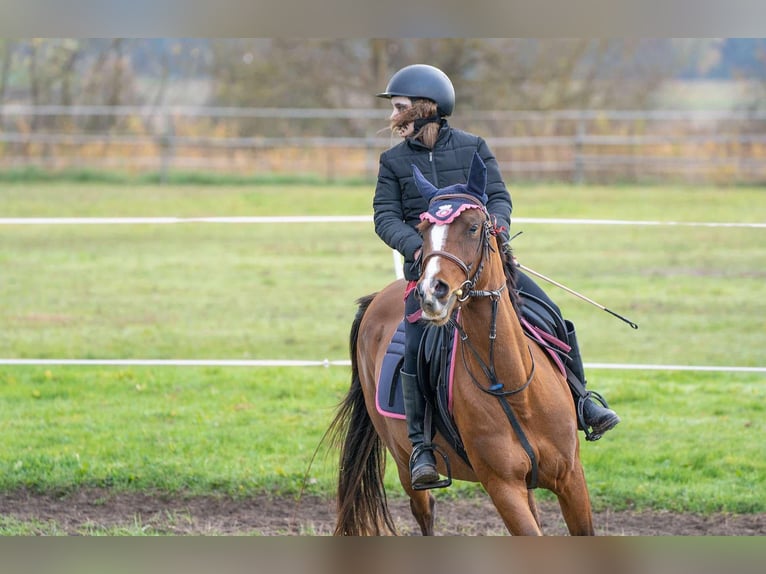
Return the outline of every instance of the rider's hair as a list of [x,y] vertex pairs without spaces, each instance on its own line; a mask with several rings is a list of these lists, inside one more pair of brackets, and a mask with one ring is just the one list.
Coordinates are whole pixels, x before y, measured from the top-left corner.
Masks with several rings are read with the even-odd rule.
[[437,106],[435,102],[429,99],[422,98],[412,99],[412,106],[398,115],[395,120],[391,121],[391,130],[395,132],[399,129],[404,127],[417,119],[435,118],[435,120],[427,123],[420,128],[411,138],[420,141],[430,149],[433,148],[437,139],[439,130],[441,124],[437,116]]

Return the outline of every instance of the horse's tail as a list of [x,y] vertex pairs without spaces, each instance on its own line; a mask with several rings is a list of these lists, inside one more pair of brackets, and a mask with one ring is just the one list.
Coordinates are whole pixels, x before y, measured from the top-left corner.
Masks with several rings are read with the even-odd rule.
[[340,448],[340,463],[337,494],[337,521],[334,535],[379,535],[383,533],[397,533],[389,511],[383,481],[385,469],[385,448],[373,425],[366,408],[359,372],[357,356],[357,341],[361,320],[375,295],[369,295],[358,300],[359,307],[350,332],[350,348],[352,375],[350,390],[340,405],[328,431],[332,439],[332,443]]

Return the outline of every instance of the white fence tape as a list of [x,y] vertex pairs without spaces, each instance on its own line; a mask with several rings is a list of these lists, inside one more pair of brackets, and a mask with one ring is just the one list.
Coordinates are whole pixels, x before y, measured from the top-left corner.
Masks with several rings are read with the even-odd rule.
[[[313,367],[350,366],[350,360],[234,360],[204,359],[44,359],[27,358],[23,359],[0,359],[0,365],[53,366],[135,366],[218,367]],[[694,365],[662,365],[640,364],[598,363],[584,363],[585,368],[597,370],[646,370],[724,372],[766,373],[766,367],[716,366]]]
[[[371,223],[374,218],[370,215],[359,215],[357,216],[252,216],[230,217],[62,217],[40,217],[0,218],[0,225],[76,225],[153,224],[204,223]],[[547,218],[519,218],[513,218],[513,223],[571,225],[609,225],[719,227],[766,228],[766,222],[695,222],[589,219]]]

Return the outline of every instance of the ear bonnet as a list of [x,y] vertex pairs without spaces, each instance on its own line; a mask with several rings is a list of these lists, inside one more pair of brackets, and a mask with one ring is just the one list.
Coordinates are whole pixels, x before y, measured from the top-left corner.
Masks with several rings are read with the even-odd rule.
[[429,201],[429,209],[420,215],[420,219],[443,225],[451,223],[458,215],[467,209],[485,208],[488,198],[486,194],[487,172],[485,165],[478,153],[474,153],[466,184],[455,184],[441,189],[437,188],[427,180],[417,166],[413,165],[413,174],[416,185],[423,197]]

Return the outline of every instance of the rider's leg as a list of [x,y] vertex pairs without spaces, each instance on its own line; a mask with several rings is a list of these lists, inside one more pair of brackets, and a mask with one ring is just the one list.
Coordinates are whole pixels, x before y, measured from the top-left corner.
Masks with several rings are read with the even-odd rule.
[[408,436],[413,446],[413,455],[410,462],[411,474],[411,482],[413,486],[421,486],[436,482],[439,478],[434,455],[432,450],[426,450],[422,448],[425,439],[424,432],[424,422],[426,402],[417,380],[417,357],[421,336],[424,330],[421,322],[409,322],[406,317],[421,309],[413,291],[405,300],[405,351],[403,365],[401,371],[401,379],[408,432]]
[[[572,348],[566,361],[567,366],[583,385],[580,386],[570,380],[570,386],[578,413],[578,424],[580,420],[580,411],[586,427],[586,439],[591,440],[597,440],[606,432],[610,430],[620,422],[620,418],[614,411],[599,404],[596,400],[603,401],[602,395],[585,390],[586,380],[584,374],[584,369],[574,326],[570,321],[565,320],[568,341],[566,341]],[[521,294],[528,293],[544,301],[563,318],[560,310],[543,289],[538,286],[530,277],[517,269],[516,275],[517,287]]]
[[565,320],[567,330],[568,342],[571,348],[566,364],[575,376],[582,383],[581,387],[575,383],[570,382],[570,386],[578,413],[578,422],[580,408],[582,408],[582,417],[586,426],[590,428],[590,432],[586,427],[586,439],[591,441],[600,439],[603,434],[616,426],[621,420],[615,411],[607,407],[606,403],[600,395],[585,390],[586,382],[582,360],[576,335],[575,327],[571,321]]

